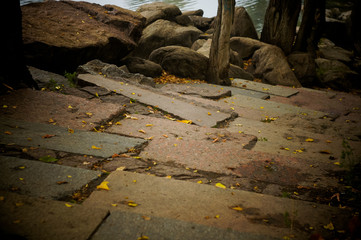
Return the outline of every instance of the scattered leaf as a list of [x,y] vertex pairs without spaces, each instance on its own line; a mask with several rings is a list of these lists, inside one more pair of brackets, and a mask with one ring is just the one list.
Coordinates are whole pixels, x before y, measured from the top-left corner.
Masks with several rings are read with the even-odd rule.
[[166,138],[168,138],[168,135],[164,134],[162,136]]
[[68,184],[68,182],[66,181],[60,181],[56,182],[58,185]]
[[126,167],[124,166],[120,166],[122,167],[119,167],[115,170],[118,171],[124,171]]
[[239,211],[243,211],[243,208],[242,208],[238,206],[234,207],[231,208],[234,210]]
[[8,135],[12,135],[12,132],[8,131],[3,132]]
[[314,139],[310,138],[308,138],[304,141],[309,142],[314,142]]
[[340,166],[342,164],[339,162],[334,162],[334,164]]
[[215,186],[219,188],[226,189],[226,186],[220,183],[216,183],[216,185]]
[[66,203],[65,202],[65,206],[69,208],[73,207],[73,205]]
[[4,201],[5,199],[5,197],[4,196],[0,196],[0,201]]
[[56,135],[47,134],[41,137],[45,139],[46,138],[51,138],[55,136]]
[[96,149],[97,150],[101,149],[101,147],[97,147],[93,145],[92,144],[92,149]]
[[117,204],[110,204],[114,207],[117,207]]
[[143,235],[136,240],[149,240],[149,237],[148,237],[144,235]]
[[152,127],[154,125],[152,124],[146,124],[146,127]]
[[115,153],[115,154],[112,155],[111,158],[122,157],[120,155]]
[[199,184],[202,184],[203,182],[201,180],[196,182]]
[[324,226],[323,227],[328,230],[332,230],[330,231],[334,230],[334,227],[332,222],[330,222],[330,223]]
[[138,204],[131,201],[129,201],[128,204],[128,206],[133,207],[137,207],[138,205]]
[[144,134],[146,134],[146,132],[142,129],[141,129],[137,131]]
[[209,111],[208,114],[210,117],[212,115]]
[[192,124],[192,121],[190,120],[177,120],[177,122],[179,122],[187,124]]
[[68,132],[72,134],[74,133],[74,130],[70,128],[68,128]]
[[166,177],[166,178],[171,179],[173,177],[169,175],[167,176]]
[[328,150],[321,150],[320,153],[323,154],[330,154],[332,153]]
[[219,219],[220,217],[220,215],[217,215],[213,218]]
[[147,221],[151,220],[151,218],[147,216],[142,216],[143,219]]
[[39,160],[43,162],[50,163],[58,161],[59,160],[55,158],[50,156],[49,154],[48,156],[44,156],[39,158]]
[[15,205],[16,207],[20,207],[24,205],[24,203],[22,202],[16,202]]
[[110,190],[110,189],[107,184],[110,182],[105,181],[104,180],[101,184],[96,187],[97,189],[106,190]]

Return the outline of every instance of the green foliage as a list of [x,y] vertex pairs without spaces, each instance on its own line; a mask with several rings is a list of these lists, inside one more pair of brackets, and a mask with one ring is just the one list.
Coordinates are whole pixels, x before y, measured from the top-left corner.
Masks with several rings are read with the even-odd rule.
[[71,87],[76,87],[77,85],[77,74],[76,72],[70,73],[69,74],[66,70],[64,75],[67,79]]
[[52,91],[57,91],[61,92],[64,88],[64,85],[59,83],[53,79],[50,79],[48,83],[46,84],[46,88]]

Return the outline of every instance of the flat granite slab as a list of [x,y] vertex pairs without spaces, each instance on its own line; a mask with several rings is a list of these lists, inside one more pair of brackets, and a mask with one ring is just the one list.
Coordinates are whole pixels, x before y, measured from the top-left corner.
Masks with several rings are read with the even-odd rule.
[[114,134],[96,132],[92,132],[81,130],[74,130],[72,131],[66,128],[50,124],[34,123],[0,117],[0,144],[14,144],[22,146],[37,147],[84,155],[104,157],[109,157],[116,153],[120,153],[127,152],[130,148],[138,146],[145,143],[146,140],[121,136]]
[[[99,190],[92,193],[90,197],[83,202],[83,207],[101,207],[107,209],[112,213],[118,210],[141,214],[146,219],[156,217],[173,219],[225,229],[230,229],[240,232],[263,235],[280,239],[290,234],[290,229],[285,222],[285,213],[290,214],[293,222],[299,226],[308,226],[293,229],[292,234],[297,239],[308,239],[311,234],[309,227],[313,228],[312,232],[318,232],[324,237],[323,233],[329,231],[323,228],[332,221],[337,230],[341,230],[348,226],[344,215],[350,214],[347,210],[293,199],[277,197],[239,190],[224,189],[209,185],[171,179],[164,177],[157,177],[121,171],[113,172],[104,180],[108,182],[109,190]],[[238,210],[232,209],[239,206]],[[147,232],[142,233],[147,236]]]
[[24,120],[31,122],[49,123],[50,122],[54,124],[75,129],[92,130],[93,128],[114,117],[123,114],[125,110],[123,106],[109,103],[102,103],[99,99],[89,100],[79,97],[52,92],[44,91],[39,91],[28,89],[21,89],[10,93],[12,94],[0,96],[0,115],[9,118]]
[[[100,177],[102,173],[99,171],[95,171],[47,163],[4,156],[0,156],[0,191],[4,191],[10,189],[16,189],[16,193],[24,194],[35,197],[40,197],[50,199],[59,199],[71,196],[73,192],[80,189],[88,183]],[[58,184],[58,182],[63,182],[63,184]]]
[[179,240],[205,239],[210,240],[237,240],[241,239],[246,240],[256,240],[263,239],[267,240],[276,239],[268,236],[257,234],[243,233],[231,230],[222,229],[173,219],[157,217],[145,217],[144,215],[136,213],[123,211],[113,211],[110,215],[100,227],[90,240],[117,239],[138,239],[148,237],[149,239],[166,240],[166,239]]
[[233,79],[232,82],[232,86],[235,87],[252,90],[254,91],[285,97],[289,97],[294,95],[298,93],[298,90],[292,88],[280,86],[275,86],[267,84],[252,81],[241,79]]
[[194,124],[211,127],[216,126],[218,123],[230,118],[232,114],[229,114],[195,105],[175,98],[170,96],[163,95],[134,85],[124,83],[97,75],[83,74],[78,74],[78,79],[103,87],[109,90],[114,91],[125,96],[136,100],[144,104],[155,106],[162,110],[170,113],[181,118],[181,119],[192,120]]
[[0,202],[0,233],[1,239],[13,239],[62,240],[85,240],[89,239],[93,232],[101,223],[108,213],[107,210],[95,208],[89,209],[77,204],[63,202],[40,198],[36,198],[18,194],[0,191],[0,195],[2,199]]

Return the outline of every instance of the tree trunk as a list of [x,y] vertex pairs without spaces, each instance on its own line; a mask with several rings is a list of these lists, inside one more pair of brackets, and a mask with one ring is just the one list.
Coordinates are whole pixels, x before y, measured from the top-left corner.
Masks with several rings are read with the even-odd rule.
[[298,51],[309,52],[314,55],[317,48],[317,44],[321,36],[321,32],[322,26],[325,21],[325,0],[304,0],[304,11],[300,28],[297,37],[295,45],[294,50]]
[[230,54],[230,36],[232,25],[234,13],[235,5],[235,0],[218,0],[218,9],[215,26],[215,31],[213,35],[211,47],[210,52],[209,64],[208,69],[208,81],[212,83],[225,85],[229,85],[232,83],[228,77]]
[[275,45],[281,48],[287,56],[291,51],[294,40],[297,23],[300,10],[301,6],[301,0],[270,0],[268,7],[266,11],[263,28],[261,36],[261,41]]

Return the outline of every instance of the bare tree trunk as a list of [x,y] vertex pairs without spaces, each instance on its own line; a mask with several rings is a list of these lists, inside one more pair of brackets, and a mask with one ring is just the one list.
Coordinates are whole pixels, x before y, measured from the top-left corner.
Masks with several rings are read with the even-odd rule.
[[235,0],[218,0],[218,9],[216,21],[215,26],[215,31],[213,35],[211,48],[210,53],[208,72],[208,81],[212,83],[225,85],[229,85],[232,83],[228,77],[230,53],[230,36],[232,25],[234,13],[235,5]]
[[268,7],[266,11],[263,28],[261,36],[261,41],[272,44],[276,45],[282,49],[287,56],[291,51],[294,40],[298,18],[301,6],[301,0],[270,0]]
[[293,50],[302,51],[306,51],[314,54],[317,47],[317,44],[321,36],[321,32],[322,26],[325,21],[325,0],[304,0],[304,11],[301,24],[300,29],[298,33],[295,45]]

